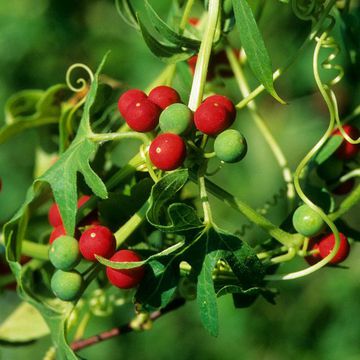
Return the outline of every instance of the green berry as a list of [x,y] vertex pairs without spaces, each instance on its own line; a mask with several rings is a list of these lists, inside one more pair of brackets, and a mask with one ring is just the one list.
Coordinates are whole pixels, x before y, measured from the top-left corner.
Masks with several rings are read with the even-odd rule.
[[293,225],[297,232],[305,236],[310,237],[314,236],[320,233],[323,229],[325,225],[324,221],[319,214],[309,207],[308,205],[304,204],[296,209],[293,215],[292,222],[293,220]]
[[76,271],[66,272],[61,270],[57,270],[54,274],[51,279],[51,288],[55,295],[60,299],[64,301],[73,301],[77,299],[80,295],[83,288],[83,279],[81,275]]
[[234,163],[239,161],[246,155],[247,149],[247,144],[245,139],[241,133],[236,130],[230,129],[224,131],[217,136],[214,143],[214,150],[217,157],[221,160],[228,163]]
[[70,270],[74,268],[79,262],[81,257],[79,247],[78,241],[74,238],[69,236],[60,236],[53,242],[50,248],[49,253],[49,257],[50,261],[54,266],[55,268],[63,270]]
[[180,103],[176,103],[169,106],[161,113],[159,121],[160,127],[163,133],[173,133],[179,135],[184,134],[190,127],[193,122],[193,114],[191,110],[184,104]]

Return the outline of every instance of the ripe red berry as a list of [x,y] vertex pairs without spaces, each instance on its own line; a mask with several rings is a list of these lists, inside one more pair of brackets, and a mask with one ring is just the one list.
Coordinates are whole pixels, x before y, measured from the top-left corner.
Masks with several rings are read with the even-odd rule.
[[185,143],[181,137],[175,134],[169,133],[165,133],[157,136],[152,142],[149,149],[149,154],[151,162],[159,169],[167,171],[176,169],[181,166],[186,156],[186,147]]
[[63,225],[61,224],[53,229],[50,235],[49,242],[49,244],[52,244],[55,240],[56,239],[61,236],[66,235],[66,231]]
[[[340,233],[339,232],[340,238],[340,245],[338,250],[336,254],[329,262],[331,264],[337,264],[345,260],[347,257],[349,253],[350,249],[349,243],[347,239],[344,234]],[[333,234],[332,233],[325,236],[320,239],[318,244],[321,258],[325,258],[328,254],[329,255],[333,248],[334,248],[335,242],[335,238]]]
[[314,253],[310,255],[305,257],[305,259],[308,263],[309,265],[313,265],[320,261],[322,258],[320,255],[318,242],[319,238],[317,237],[313,237],[315,238],[310,238],[308,246],[308,251],[314,251]]
[[80,197],[77,203],[77,208],[79,208],[85,204],[85,203],[92,197],[88,195],[84,195]]
[[138,102],[147,99],[147,95],[142,91],[137,89],[132,89],[127,91],[121,95],[118,101],[118,108],[122,116],[125,117],[129,106],[136,102]]
[[224,106],[226,108],[230,115],[230,118],[231,124],[233,123],[236,117],[236,109],[233,103],[228,97],[222,95],[218,95],[217,94],[210,96],[204,100],[204,104],[205,103],[209,102],[215,104],[220,104]]
[[116,240],[112,232],[106,227],[100,225],[96,225],[84,231],[80,238],[79,243],[79,248],[81,253],[84,258],[90,261],[96,261],[95,254],[103,257],[107,258],[111,257],[114,253],[116,249]]
[[[343,139],[343,141],[339,148],[337,149],[336,153],[337,157],[344,160],[348,160],[354,158],[357,154],[359,152],[360,148],[359,144],[352,144],[345,139]],[[357,140],[359,138],[360,134],[360,133],[359,129],[354,126],[350,125],[344,125],[343,128],[347,135],[349,135],[353,140]],[[336,130],[333,135],[341,135],[341,134],[340,130]]]
[[170,105],[172,104],[181,102],[181,100],[180,96],[176,90],[171,87],[167,86],[160,86],[153,88],[149,94],[148,98],[162,109],[164,109]]
[[54,227],[58,227],[58,226],[62,225],[62,220],[59,209],[58,205],[55,203],[53,203],[50,208],[48,214],[48,220],[50,224]]
[[129,127],[134,130],[138,132],[148,132],[154,130],[158,124],[161,110],[157,105],[148,99],[145,99],[140,101],[132,103],[128,108],[125,116],[125,120]]
[[203,102],[194,113],[194,122],[197,129],[203,133],[211,136],[215,136],[226,129],[232,124],[231,115],[224,105],[216,102]]
[[[138,285],[141,281],[145,273],[145,269],[144,266],[128,269],[115,269],[108,267],[106,268],[106,272],[108,279],[110,283],[119,288],[124,289],[129,289],[134,287]],[[120,250],[113,255],[109,260],[116,262],[137,262],[142,260],[139,255],[135,252],[130,250]]]
[[354,188],[355,184],[355,179],[353,178],[351,178],[346,181],[342,183],[332,190],[331,191],[333,194],[341,196],[342,195],[344,195],[348,193]]
[[190,17],[192,18],[189,18],[188,22],[190,25],[195,27],[199,22],[200,21],[199,18],[194,17]]

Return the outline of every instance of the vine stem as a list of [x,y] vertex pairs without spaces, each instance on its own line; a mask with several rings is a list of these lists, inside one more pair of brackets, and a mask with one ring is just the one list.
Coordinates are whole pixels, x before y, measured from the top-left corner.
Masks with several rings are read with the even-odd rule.
[[351,193],[351,194],[344,199],[337,210],[329,215],[329,218],[333,221],[334,221],[341,217],[355,205],[360,201],[360,185],[358,185]]
[[108,141],[114,141],[124,139],[136,139],[141,140],[144,144],[148,144],[149,143],[149,139],[145,134],[136,132],[124,132],[120,133],[119,132],[115,133],[95,134],[88,136],[89,139],[95,142],[100,142],[100,143]]
[[[331,0],[326,7],[325,11],[321,15],[318,21],[315,25],[312,32],[306,39],[295,54],[291,56],[287,63],[281,68],[277,69],[273,74],[273,81],[277,80],[295,61],[299,56],[304,49],[312,42],[319,33],[323,24],[327,17],[337,0]],[[236,106],[239,110],[244,107],[255,98],[265,90],[264,85],[259,85],[258,87],[249,93],[249,95],[239,102]]]
[[145,219],[146,214],[147,210],[149,207],[149,201],[146,201],[142,207],[133,215],[131,217],[125,224],[116,231],[114,235],[116,240],[116,245],[118,249],[136,229],[142,224]]
[[[255,101],[250,101],[247,105],[250,111],[250,113],[256,125],[264,137],[268,144],[282,170],[282,174],[287,187],[287,196],[291,210],[293,208],[295,199],[295,193],[292,174],[287,162],[287,160],[282,150],[267,126],[263,118],[258,111]],[[248,96],[250,92],[250,90],[240,64],[230,47],[226,47],[226,52],[230,65],[234,74],[240,90],[244,98]]]
[[[216,197],[231,207],[245,216],[249,220],[253,222],[264,230],[271,236],[287,247],[292,247],[300,245],[302,241],[303,237],[298,234],[291,234],[279,228],[266,218],[261,215],[255,210],[245,203],[241,201],[209,180],[204,178],[205,185],[207,190]],[[197,182],[199,181],[197,177],[194,174],[190,173],[190,177],[192,181]]]
[[[75,341],[71,344],[72,351],[78,351],[88,347],[113,338],[117,336],[125,334],[137,330],[132,326],[131,322],[123,325],[90,337],[86,339]],[[149,321],[153,322],[157,320],[164,315],[175,310],[176,310],[185,304],[185,300],[181,298],[172,301],[171,303],[162,309],[151,313],[149,316]]]

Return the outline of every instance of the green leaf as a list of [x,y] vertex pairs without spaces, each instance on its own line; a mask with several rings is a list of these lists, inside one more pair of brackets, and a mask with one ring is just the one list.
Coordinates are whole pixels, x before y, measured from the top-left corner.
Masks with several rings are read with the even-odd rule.
[[[149,208],[147,212],[147,219],[152,225],[163,231],[170,232],[181,232],[199,228],[203,226],[194,209],[187,205],[180,203],[171,204],[167,209],[166,204],[174,197],[176,193],[180,191],[186,183],[188,179],[188,173],[187,169],[182,169],[170,173],[166,175],[158,182],[152,188]],[[164,218],[169,218],[169,224],[164,224]]]
[[10,314],[0,326],[0,342],[17,343],[26,343],[40,338],[49,334],[49,329],[42,317],[34,307],[24,301]]
[[342,136],[338,135],[334,136],[331,136],[317,154],[313,160],[317,165],[319,165],[323,163],[338,149],[341,144],[343,140]]
[[174,63],[188,59],[196,53],[196,51],[191,49],[186,49],[181,46],[177,46],[164,44],[157,40],[149,31],[138,15],[138,21],[143,38],[152,53],[163,61],[167,63]]
[[118,13],[127,24],[138,30],[139,30],[139,26],[138,25],[135,11],[132,5],[130,0],[115,0],[115,2],[116,8]]
[[181,241],[167,248],[156,254],[149,256],[146,260],[135,262],[118,262],[112,261],[97,255],[95,255],[96,259],[102,264],[108,267],[115,269],[129,269],[134,268],[145,265],[146,264],[161,257],[167,256],[181,248],[184,244],[184,243],[185,242]]
[[195,50],[198,50],[200,46],[200,41],[189,38],[181,35],[172,30],[159,16],[147,0],[145,2],[145,6],[151,22],[155,28],[169,43],[182,48],[187,48]]
[[278,101],[283,104],[286,103],[277,95],[273,82],[273,74],[271,60],[266,49],[262,36],[259,30],[251,8],[246,0],[233,0],[233,7],[237,26],[239,33],[240,40],[248,59],[250,67],[256,77],[263,85],[268,92]]
[[70,93],[66,85],[59,84],[51,87],[45,92],[36,90],[24,91],[11,97],[6,106],[6,125],[0,129],[0,144],[6,141],[13,136],[27,129],[42,126],[59,122],[61,111],[61,103],[67,98]]

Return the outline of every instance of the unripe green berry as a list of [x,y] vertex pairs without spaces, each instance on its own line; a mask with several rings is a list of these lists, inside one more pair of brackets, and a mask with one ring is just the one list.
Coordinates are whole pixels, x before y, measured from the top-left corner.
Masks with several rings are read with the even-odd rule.
[[184,104],[180,103],[176,103],[169,106],[161,113],[159,121],[160,127],[163,133],[173,133],[179,135],[184,134],[190,127],[193,122],[193,114],[191,110]]
[[324,227],[325,223],[321,216],[307,205],[305,204],[296,209],[293,215],[292,222],[293,220],[293,225],[297,232],[305,236],[310,237],[314,236],[320,233]]
[[54,294],[60,299],[64,301],[73,301],[77,299],[80,295],[83,288],[83,279],[81,275],[76,271],[67,272],[61,270],[57,270],[54,274],[51,279],[51,288]]
[[49,253],[49,257],[50,261],[54,266],[55,268],[63,270],[71,270],[79,263],[81,256],[80,254],[78,241],[74,238],[69,236],[60,236],[53,242],[50,248]]
[[239,161],[246,155],[247,149],[247,144],[245,139],[241,133],[236,130],[230,129],[224,131],[217,136],[214,143],[214,150],[217,157],[221,160],[228,163],[234,163]]

